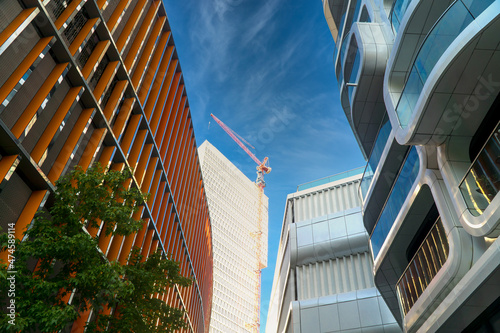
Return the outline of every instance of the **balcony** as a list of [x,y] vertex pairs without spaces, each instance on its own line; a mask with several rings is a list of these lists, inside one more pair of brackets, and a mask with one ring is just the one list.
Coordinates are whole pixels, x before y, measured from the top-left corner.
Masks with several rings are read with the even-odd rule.
[[[339,48],[337,44],[334,51],[334,63],[336,63],[336,73],[338,82],[340,87],[342,83],[343,75],[341,75],[344,66],[346,46],[350,43],[349,40],[350,33],[353,23],[357,22],[359,16],[361,5],[362,0],[356,1],[356,6],[353,11],[351,6],[346,20],[346,13],[342,16],[338,34],[337,41],[341,41]],[[337,55],[340,49],[340,56],[337,60]]]
[[500,140],[499,136],[500,132],[500,122],[488,139],[486,143],[472,164],[459,186],[461,192],[470,213],[475,216],[480,216],[489,205],[500,189]]
[[493,0],[478,0],[474,1],[456,0],[445,12],[427,35],[419,50],[415,59],[396,107],[396,112],[399,123],[402,128],[407,128],[410,124],[415,109],[426,82],[437,63],[448,48],[467,27],[488,7],[495,1]]
[[339,50],[339,59],[341,66],[337,67],[336,71],[339,76],[339,83],[342,107],[351,125],[365,156],[369,156],[375,142],[379,128],[386,111],[382,92],[383,78],[391,41],[386,41],[380,24],[365,22],[355,22]]
[[412,147],[409,151],[405,161],[393,186],[390,194],[381,212],[371,235],[370,239],[374,259],[375,261],[396,219],[419,173],[420,167],[420,162],[416,148]]
[[445,231],[440,218],[439,217],[412,259],[396,285],[398,298],[403,318],[407,314],[443,266],[448,257],[449,251],[449,246]]

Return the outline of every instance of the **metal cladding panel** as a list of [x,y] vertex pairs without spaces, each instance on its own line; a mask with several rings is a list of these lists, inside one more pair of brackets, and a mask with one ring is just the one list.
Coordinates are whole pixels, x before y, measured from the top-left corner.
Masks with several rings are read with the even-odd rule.
[[358,191],[360,182],[359,175],[353,179],[344,183],[341,182],[330,186],[323,186],[320,188],[315,188],[298,192],[293,194],[294,204],[294,223],[315,218],[322,216],[339,212],[361,206],[361,202]]
[[[78,164],[85,169],[99,161],[105,168],[119,170],[130,168],[133,174],[132,185],[151,194],[146,204],[134,217],[145,219],[144,227],[137,234],[126,237],[100,237],[99,246],[109,259],[125,264],[132,247],[139,246],[145,256],[159,249],[179,261],[182,275],[193,277],[193,284],[188,288],[175,288],[157,296],[169,304],[186,309],[190,332],[207,332],[211,313],[212,289],[212,231],[188,102],[177,57],[162,2],[138,0],[80,1],[72,2],[37,2],[39,19],[28,22],[19,35],[12,30],[13,40],[0,51],[0,96],[4,96],[0,103],[0,206],[10,208],[0,210],[0,221],[15,221],[24,228],[32,219],[38,206],[44,201],[45,193],[52,193],[55,181]],[[0,33],[12,31],[5,28],[23,7],[32,10],[33,1],[0,1],[0,18],[8,14],[9,20],[0,20]],[[71,43],[63,36],[65,29],[58,31],[53,28],[64,23],[72,28]],[[87,312],[73,323],[73,330],[81,330],[89,317]],[[24,120],[17,125],[20,139],[16,141],[11,129],[22,115]],[[136,55],[128,60],[133,67],[125,68],[125,57],[132,49]],[[80,52],[69,53],[69,49],[87,51],[85,62],[79,60]],[[73,19],[87,16],[80,24],[71,24]],[[177,80],[172,80],[172,73],[165,68],[173,68]],[[157,105],[145,113],[145,105]],[[89,230],[93,236],[99,236],[99,230]],[[141,84],[129,85],[133,77]],[[22,163],[12,163],[18,154]],[[5,199],[16,197],[16,204]],[[114,38],[114,43],[99,42]],[[48,17],[43,7],[47,3]],[[3,69],[5,63],[12,67]],[[58,12],[54,14],[54,3]],[[92,74],[97,67],[98,74]]]
[[372,261],[369,252],[364,252],[339,258],[331,259],[324,261],[320,261],[296,267],[298,301],[299,300],[307,299],[353,291],[361,289],[371,288],[375,286],[373,279],[372,268]]
[[366,289],[311,299],[293,302],[294,312],[293,322],[297,324],[294,328],[294,332],[363,332],[367,331],[377,333],[400,333],[401,329],[391,316],[390,312],[376,288],[366,288]]

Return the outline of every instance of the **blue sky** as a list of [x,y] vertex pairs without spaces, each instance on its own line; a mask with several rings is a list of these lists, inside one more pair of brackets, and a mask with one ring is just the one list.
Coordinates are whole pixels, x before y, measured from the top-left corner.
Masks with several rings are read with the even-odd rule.
[[334,43],[324,17],[321,0],[164,0],[184,76],[196,137],[198,145],[207,139],[251,179],[255,179],[255,164],[210,117],[211,112],[256,147],[256,156],[262,160],[265,156],[269,157],[272,171],[266,178],[266,194],[269,198],[269,250],[268,267],[262,271],[261,331],[264,331],[285,204],[287,194],[296,191],[297,185],[364,165],[364,161],[339,103],[339,95],[332,60]]

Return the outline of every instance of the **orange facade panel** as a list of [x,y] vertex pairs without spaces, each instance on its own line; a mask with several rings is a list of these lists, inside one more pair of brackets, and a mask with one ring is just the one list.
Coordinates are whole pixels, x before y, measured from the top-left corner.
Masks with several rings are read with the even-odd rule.
[[125,24],[125,26],[122,31],[119,37],[116,41],[116,46],[120,54],[122,53],[125,46],[130,40],[130,36],[132,35],[132,32],[137,25],[139,21],[138,20],[145,8],[147,4],[147,0],[136,0],[136,6],[132,9],[128,9],[133,11],[131,15]]
[[167,52],[167,57],[169,52],[173,52],[174,48],[173,46],[167,46],[167,49],[165,51],[165,46],[169,39],[171,33],[164,33],[160,39],[154,55],[145,73],[142,82],[138,90],[138,95],[141,105],[145,105],[144,104],[149,93],[153,79],[158,78],[155,84],[158,84],[164,80],[161,76],[164,73],[158,70],[158,66],[164,55],[164,52]]
[[[156,44],[157,36],[161,35],[161,31],[166,21],[166,16],[161,16],[157,18],[157,19],[152,31],[144,48],[143,52],[140,53],[139,57],[139,61],[131,77],[132,83],[137,90],[137,88],[145,71],[147,65],[151,59],[154,51],[160,43]],[[170,36],[170,32],[166,32],[161,38],[165,38],[164,46],[168,40]]]
[[4,30],[0,32],[0,51],[8,41],[14,39],[19,32],[27,22],[29,22],[38,14],[39,10],[36,8],[29,8],[23,10]]
[[137,55],[139,54],[139,50],[144,44],[147,33],[150,29],[158,10],[161,1],[153,1],[145,17],[129,51],[124,61],[125,67],[129,73],[134,64],[137,59]]
[[[125,264],[133,247],[139,247],[146,257],[158,249],[179,262],[183,275],[194,277],[193,285],[187,288],[170,288],[155,296],[174,306],[184,307],[190,327],[185,332],[207,332],[211,309],[212,267],[211,230],[206,199],[200,182],[201,176],[188,99],[163,3],[159,0],[72,0],[56,8],[52,1],[38,1],[35,8],[29,8],[32,1],[12,0],[20,3],[19,10],[0,32],[0,61],[6,61],[5,54],[12,54],[15,47],[18,60],[0,87],[0,120],[11,142],[0,142],[0,147],[5,144],[9,152],[0,149],[0,183],[5,186],[14,172],[17,181],[24,183],[24,198],[12,222],[16,224],[16,237],[20,239],[38,209],[49,203],[57,180],[77,165],[85,169],[98,162],[107,170],[131,170],[133,177],[126,183],[150,194],[147,200],[134,215],[134,219],[143,220],[142,227],[137,233],[126,237],[106,235],[97,228],[87,230],[92,236],[97,237],[99,246],[108,259]],[[73,324],[71,332],[81,332],[92,315],[86,311]],[[34,30],[33,42],[19,47],[17,38],[26,29]],[[28,177],[18,177],[16,168],[21,168]],[[24,163],[16,163],[27,159],[32,164],[28,169]],[[3,190],[0,194],[0,201],[10,194]],[[0,211],[0,223],[3,223],[4,212]],[[41,25],[51,21],[50,28]],[[0,260],[7,260],[2,251]]]
[[87,21],[83,27],[80,32],[74,40],[69,47],[69,49],[70,53],[74,56],[78,50],[82,45],[87,37],[91,34],[99,22],[99,18],[92,18]]

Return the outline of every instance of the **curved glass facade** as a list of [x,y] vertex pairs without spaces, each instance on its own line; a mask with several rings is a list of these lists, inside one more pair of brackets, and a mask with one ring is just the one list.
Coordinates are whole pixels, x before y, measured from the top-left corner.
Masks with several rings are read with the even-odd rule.
[[343,63],[345,56],[345,52],[349,43],[347,42],[351,34],[346,34],[343,39],[342,42],[340,49],[340,56],[336,65],[336,71],[337,79],[339,86],[340,89],[342,81],[343,77],[343,67],[344,69]]
[[376,258],[391,229],[393,224],[405,201],[419,173],[419,158],[415,147],[412,147],[409,152],[388,199],[373,231],[370,237],[373,256]]
[[367,164],[361,181],[360,187],[363,200],[365,199],[368,190],[372,181],[374,172],[379,164],[381,156],[392,128],[389,120],[386,114],[383,120],[382,125],[380,129],[378,134]]
[[351,72],[349,76],[349,80],[345,83],[349,83],[351,84],[347,86],[348,90],[349,101],[352,105],[353,96],[354,88],[356,87],[357,81],[356,81],[358,73],[359,73],[360,67],[361,56],[358,48],[356,46],[355,53],[354,61],[353,63]]
[[[342,41],[340,46],[340,57],[337,62],[336,69],[337,80],[339,81],[339,86],[341,85],[340,78],[344,78],[342,74],[341,76],[344,59],[346,48],[348,43],[346,43],[350,31],[352,27],[353,21],[356,22],[360,12],[361,6],[361,0],[356,2],[356,6],[353,10],[349,10],[345,12],[342,16],[337,39]],[[337,54],[339,51],[337,44],[334,51],[334,61],[336,61]],[[346,13],[349,13],[347,17],[346,20]],[[345,28],[345,33],[343,32]]]
[[399,119],[400,124],[403,128],[407,126],[424,85],[429,75],[440,58],[450,45],[467,26],[477,18],[495,0],[456,0],[441,17],[426,37],[418,53],[396,108],[396,112]]
[[393,4],[390,15],[390,20],[394,31],[396,32],[399,30],[400,24],[408,7],[411,2],[411,0],[396,0]]

